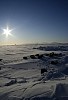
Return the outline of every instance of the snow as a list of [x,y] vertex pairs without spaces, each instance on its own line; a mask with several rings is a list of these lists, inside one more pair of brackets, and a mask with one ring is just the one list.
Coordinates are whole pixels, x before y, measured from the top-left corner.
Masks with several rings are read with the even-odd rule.
[[[41,44],[34,44],[32,45],[24,45],[6,46],[1,46],[0,49],[0,59],[3,59],[0,62],[0,96],[0,100],[68,100],[68,45],[58,44],[49,45]],[[30,55],[34,55],[35,56],[36,54],[40,54],[39,55],[43,54],[43,56],[42,57],[38,59],[37,56],[35,59],[31,59]],[[47,70],[48,71],[41,75],[41,68],[46,68]],[[51,53],[54,52],[54,54],[63,54],[60,56],[49,56],[50,52]],[[23,58],[24,56],[28,58],[29,59],[25,60]],[[55,62],[57,60],[59,62],[55,63],[50,63],[53,61]],[[41,50],[40,48],[41,45]],[[44,47],[44,51],[43,49]],[[46,55],[47,54],[49,55]]]

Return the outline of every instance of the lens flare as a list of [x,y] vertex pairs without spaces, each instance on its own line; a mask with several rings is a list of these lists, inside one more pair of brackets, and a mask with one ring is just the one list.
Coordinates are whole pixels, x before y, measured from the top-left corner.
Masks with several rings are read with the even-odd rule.
[[12,35],[11,32],[13,29],[10,30],[8,26],[7,27],[6,29],[3,29],[4,33],[2,33],[6,35],[7,38],[9,35]]

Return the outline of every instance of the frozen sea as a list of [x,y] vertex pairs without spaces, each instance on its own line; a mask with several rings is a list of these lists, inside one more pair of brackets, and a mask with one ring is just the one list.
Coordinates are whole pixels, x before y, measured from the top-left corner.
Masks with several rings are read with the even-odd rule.
[[[68,100],[68,44],[28,44],[26,45],[22,45],[0,46],[0,100]],[[41,69],[46,69],[47,71],[42,74],[41,73]],[[22,58],[24,57],[27,57],[27,59]],[[33,58],[30,57],[33,56]]]

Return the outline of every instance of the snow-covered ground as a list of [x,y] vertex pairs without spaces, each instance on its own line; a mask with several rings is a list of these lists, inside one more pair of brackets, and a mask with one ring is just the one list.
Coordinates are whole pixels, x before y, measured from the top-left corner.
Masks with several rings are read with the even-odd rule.
[[[23,45],[5,46],[0,46],[0,100],[68,100],[68,45],[60,44],[52,44],[48,45],[42,44],[31,44],[29,45]],[[46,69],[46,73],[45,71],[42,75],[41,73],[41,69]],[[22,58],[24,57],[28,58],[26,59]]]

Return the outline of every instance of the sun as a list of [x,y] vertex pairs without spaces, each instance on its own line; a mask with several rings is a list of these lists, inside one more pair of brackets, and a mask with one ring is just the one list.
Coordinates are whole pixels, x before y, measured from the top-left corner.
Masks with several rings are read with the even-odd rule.
[[13,35],[11,34],[12,28],[11,31],[7,25],[7,28],[2,30],[5,32],[3,34],[7,35],[5,36],[8,37],[9,35]]

